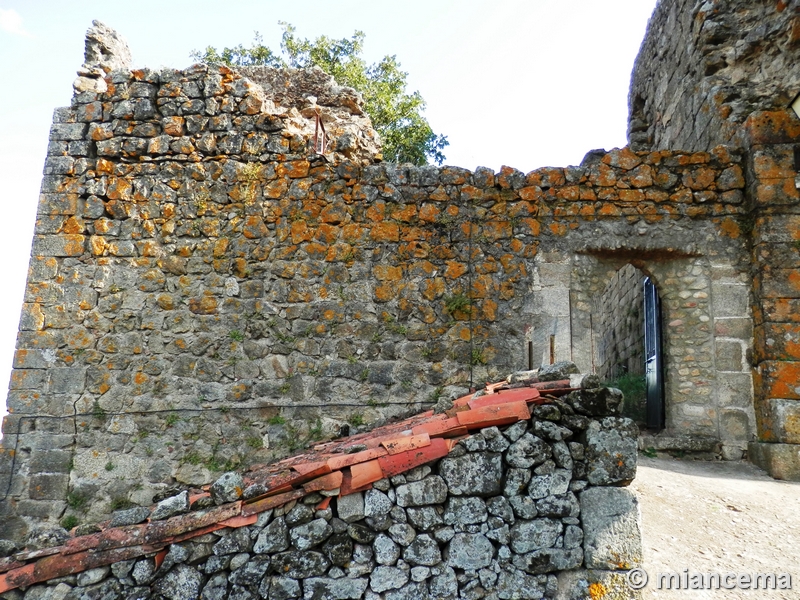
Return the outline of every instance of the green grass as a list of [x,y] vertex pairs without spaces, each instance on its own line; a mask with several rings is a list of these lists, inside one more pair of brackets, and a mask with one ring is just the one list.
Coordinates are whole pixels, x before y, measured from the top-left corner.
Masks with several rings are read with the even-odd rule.
[[244,335],[241,331],[237,330],[233,330],[229,332],[229,336],[232,340],[236,341],[241,342],[244,340]]
[[100,421],[104,421],[107,417],[106,411],[102,408],[96,399],[92,407],[92,416]]
[[486,364],[487,360],[484,354],[482,349],[477,348],[473,348],[471,352],[470,365],[474,366]]
[[257,450],[263,448],[264,444],[262,437],[256,437],[255,436],[247,438],[246,442],[249,447]]
[[202,459],[198,452],[192,452],[185,455],[184,460],[189,464],[193,465],[197,465],[201,463]]
[[445,299],[445,308],[450,313],[464,311],[471,306],[472,302],[467,296],[461,293],[450,296]]
[[645,422],[646,408],[645,404],[646,396],[646,379],[644,375],[628,374],[624,374],[617,378],[604,383],[605,386],[616,388],[622,391],[624,397],[622,409],[622,414],[638,422]]
[[69,530],[75,527],[80,523],[77,517],[73,515],[69,515],[64,517],[61,521],[61,525],[64,529]]
[[88,500],[86,496],[78,492],[70,492],[67,497],[67,505],[71,508],[75,510],[79,510],[83,508],[86,504]]
[[110,507],[111,511],[121,510],[130,508],[135,505],[128,499],[124,497],[118,497],[111,500]]
[[428,395],[427,400],[432,403],[436,403],[441,398],[443,391],[443,387],[439,386],[441,387],[437,387]]

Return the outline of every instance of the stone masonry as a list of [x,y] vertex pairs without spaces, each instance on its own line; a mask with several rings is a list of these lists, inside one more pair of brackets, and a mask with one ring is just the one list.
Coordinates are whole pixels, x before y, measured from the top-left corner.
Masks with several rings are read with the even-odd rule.
[[[679,0],[659,3],[653,15],[633,73],[630,97],[629,141],[632,149],[649,151],[678,147],[694,151],[706,150],[721,142],[741,150],[746,162],[745,177],[747,181],[743,236],[751,254],[751,273],[743,287],[731,272],[715,282],[717,289],[725,289],[725,320],[715,323],[717,366],[727,374],[721,392],[740,405],[747,401],[740,392],[748,386],[747,372],[752,364],[759,441],[749,445],[749,457],[776,477],[800,481],[800,397],[798,388],[800,359],[795,342],[800,336],[797,328],[800,287],[797,282],[797,257],[800,154],[800,121],[797,114],[800,74],[795,67],[800,53],[800,4],[791,0],[744,2]],[[731,418],[725,426],[745,429],[745,421]],[[745,304],[752,306],[753,321],[741,318]],[[741,342],[754,332],[754,346]]]
[[[660,290],[664,315],[667,434],[702,439],[738,459],[756,433],[751,370],[753,335],[749,194],[753,177],[749,154],[721,146],[707,152],[616,150],[590,153],[580,166],[530,171],[380,164],[378,142],[354,94],[318,73],[258,71],[252,79],[225,67],[196,65],[184,70],[134,70],[85,64],[81,70],[71,106],[55,110],[9,396],[0,463],[2,538],[23,538],[37,522],[58,522],[68,509],[95,520],[122,506],[145,505],[179,486],[209,483],[222,471],[283,456],[319,437],[346,433],[425,407],[527,365],[572,359],[584,373],[598,365],[598,299],[617,271],[629,263],[652,278]],[[311,145],[317,115],[328,121],[329,153],[317,155]],[[306,95],[294,99],[278,89]]]

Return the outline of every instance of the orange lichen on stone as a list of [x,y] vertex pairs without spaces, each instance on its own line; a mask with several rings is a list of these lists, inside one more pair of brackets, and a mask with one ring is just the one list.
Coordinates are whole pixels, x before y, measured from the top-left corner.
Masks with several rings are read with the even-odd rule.
[[607,589],[600,583],[595,582],[590,585],[588,589],[589,596],[591,600],[600,600],[606,597]]
[[292,221],[291,228],[291,236],[293,244],[298,244],[304,241],[309,241],[313,239],[314,231],[307,226],[309,225],[303,220]]
[[370,237],[373,241],[380,242],[395,242],[399,241],[399,227],[397,223],[389,222],[380,222],[373,225],[370,231]]
[[242,231],[244,236],[249,239],[262,238],[268,234],[268,229],[260,216],[253,215],[246,217]]
[[741,229],[736,219],[729,217],[723,219],[720,223],[721,234],[732,239],[738,239],[741,234]]
[[440,277],[433,278],[424,280],[421,285],[421,293],[424,298],[431,301],[443,295],[445,291],[444,279]]
[[350,243],[356,243],[362,240],[367,230],[361,225],[354,223],[348,223],[342,227],[342,235],[343,239]]
[[378,281],[397,281],[403,279],[403,270],[401,267],[384,265],[377,265],[373,267],[373,274]]
[[445,264],[447,265],[444,274],[445,277],[451,279],[455,279],[465,274],[468,270],[468,265],[454,261],[450,260]]
[[339,235],[339,227],[326,223],[321,223],[318,227],[314,238],[319,241],[326,244],[331,244],[335,242]]

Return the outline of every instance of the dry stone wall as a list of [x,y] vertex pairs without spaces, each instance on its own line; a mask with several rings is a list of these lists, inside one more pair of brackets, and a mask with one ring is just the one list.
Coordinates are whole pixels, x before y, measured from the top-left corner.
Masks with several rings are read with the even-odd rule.
[[[637,426],[617,414],[622,395],[615,389],[584,389],[532,409],[533,417],[504,428],[488,427],[460,441],[447,457],[373,484],[372,489],[334,498],[330,504],[316,491],[294,502],[260,513],[256,523],[213,531],[131,558],[6,593],[8,600],[110,598],[183,600],[252,599],[286,599],[445,600],[458,598],[582,600],[591,597],[641,598],[625,584],[626,571],[641,564],[642,554],[636,495],[625,486],[635,477]],[[146,508],[115,512],[113,525],[129,525],[147,519],[181,518],[190,506],[183,491],[182,503],[165,500],[151,513]],[[218,505],[237,497],[220,494]],[[123,526],[118,535],[105,537],[123,540],[126,534]],[[591,388],[598,380],[590,376],[583,381]],[[231,486],[219,482],[219,492]],[[198,521],[203,511],[195,509]]]
[[[341,433],[430,405],[438,399],[528,365],[530,341],[536,363],[573,359],[585,373],[597,364],[593,304],[617,269],[630,262],[652,275],[662,291],[671,349],[667,357],[668,428],[743,447],[752,436],[752,406],[733,409],[737,429],[727,430],[728,401],[718,398],[714,385],[727,377],[716,364],[715,335],[721,318],[749,319],[742,157],[721,147],[709,153],[614,151],[589,155],[581,166],[532,171],[422,167],[369,163],[372,134],[347,122],[327,129],[358,144],[330,142],[331,153],[320,157],[309,150],[315,117],[266,94],[258,84],[227,68],[195,66],[183,71],[117,70],[92,81],[103,90],[77,91],[71,106],[55,111],[9,397],[0,470],[5,482],[4,537],[23,537],[32,521],[60,519],[68,507],[79,506],[93,519],[127,503],[143,504],[176,485],[211,481],[217,471],[282,455],[319,436]],[[352,93],[317,89],[317,104],[331,99],[330,118],[343,121]],[[747,331],[730,335],[748,345]]]

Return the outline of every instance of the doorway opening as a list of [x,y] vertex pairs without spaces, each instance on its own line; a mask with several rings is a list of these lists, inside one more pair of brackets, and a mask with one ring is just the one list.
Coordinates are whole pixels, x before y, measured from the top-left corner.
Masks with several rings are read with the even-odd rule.
[[643,428],[659,430],[664,428],[665,422],[663,345],[661,327],[661,308],[657,287],[650,277],[632,265],[628,264],[617,271],[603,292],[596,306],[599,334],[597,373],[607,384],[622,390],[625,397],[622,414],[632,419]]

